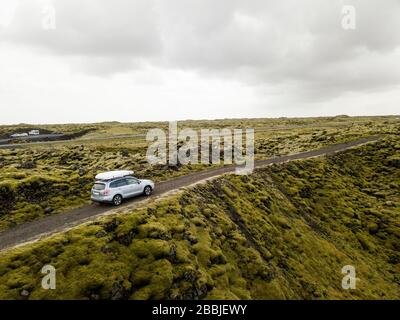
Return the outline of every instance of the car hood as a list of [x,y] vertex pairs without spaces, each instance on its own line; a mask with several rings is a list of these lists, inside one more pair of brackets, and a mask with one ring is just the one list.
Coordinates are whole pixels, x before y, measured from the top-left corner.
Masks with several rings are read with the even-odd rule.
[[146,179],[140,179],[140,182],[143,183],[147,183],[152,185],[155,183],[153,181]]

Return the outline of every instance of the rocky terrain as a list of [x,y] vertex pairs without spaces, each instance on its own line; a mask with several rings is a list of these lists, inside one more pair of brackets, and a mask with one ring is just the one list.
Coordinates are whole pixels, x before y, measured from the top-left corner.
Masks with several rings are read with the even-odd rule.
[[[166,165],[150,166],[146,159],[147,142],[142,138],[121,138],[120,134],[144,134],[149,128],[160,127],[166,129],[168,123],[139,123],[135,124],[104,123],[93,125],[65,125],[41,126],[40,130],[51,130],[55,132],[64,132],[69,135],[87,131],[87,135],[76,140],[20,146],[7,149],[0,149],[0,232],[20,224],[46,216],[60,213],[89,203],[91,189],[94,177],[97,173],[107,170],[128,169],[134,171],[139,178],[151,178],[157,182],[209,168],[211,165],[170,166]],[[180,128],[191,127],[195,129],[204,128],[254,128],[256,133],[255,152],[257,160],[310,150],[315,150],[322,147],[376,134],[399,134],[399,120],[395,117],[353,117],[339,116],[330,118],[274,119],[246,119],[211,121],[187,121],[179,124]],[[27,128],[28,125],[0,127],[0,133],[13,132]]]
[[[400,299],[400,196],[398,190],[400,178],[400,139],[396,136],[389,136],[383,140],[333,155],[271,166],[259,169],[250,176],[227,175],[144,208],[89,224],[31,245],[0,254],[0,298],[5,299],[328,299]],[[52,264],[57,270],[57,290],[43,290],[40,285],[42,277],[40,270],[46,264]],[[357,273],[357,287],[353,290],[344,290],[341,285],[343,275],[340,270],[346,265],[353,265]]]

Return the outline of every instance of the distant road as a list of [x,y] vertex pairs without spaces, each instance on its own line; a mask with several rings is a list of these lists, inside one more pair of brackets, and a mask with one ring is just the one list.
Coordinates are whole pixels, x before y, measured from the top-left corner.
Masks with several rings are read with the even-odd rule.
[[[78,225],[90,219],[114,209],[116,207],[92,204],[62,213],[49,216],[17,226],[0,234],[0,250],[23,244],[36,239],[48,237],[48,236],[62,231],[67,227]],[[378,136],[370,136],[372,137],[363,138],[353,141],[334,145],[311,151],[268,159],[256,161],[255,167],[262,167],[268,165],[309,158],[331,154],[349,149],[370,142],[376,141],[382,137]],[[154,195],[157,196],[188,186],[203,180],[219,176],[226,173],[231,173],[235,171],[236,167],[235,165],[224,166],[224,167],[206,170],[179,177],[163,182],[157,184]],[[127,206],[144,198],[138,197],[124,203],[123,206]]]
[[[41,134],[39,135],[31,135],[23,137],[10,138],[4,139],[0,139],[0,147],[4,148],[5,147],[9,148],[16,147],[20,145],[26,145],[31,143],[26,143],[8,144],[12,141],[32,141],[34,143],[38,143],[42,142],[39,140],[53,139],[51,140],[59,141],[59,139],[67,137],[63,134]],[[38,140],[40,141],[35,141]]]
[[[119,139],[145,139],[147,134],[124,134],[107,136],[93,137],[86,137],[75,139],[61,139],[67,137],[63,134],[50,134],[46,135],[33,136],[11,139],[0,139],[0,149],[9,149],[16,148],[27,147],[39,144],[51,144],[64,143],[70,141],[78,142],[99,141],[105,141]],[[326,127],[338,127],[336,128],[346,127],[351,125],[351,123],[340,123],[334,124],[330,123],[326,124],[322,123],[323,124],[313,124],[291,125],[282,125],[267,127],[259,127],[254,129],[256,133],[272,131],[288,130],[293,129],[305,128]],[[32,142],[23,143],[9,144],[10,140],[31,140]],[[37,140],[45,140],[47,139],[51,139],[51,141],[34,141]]]

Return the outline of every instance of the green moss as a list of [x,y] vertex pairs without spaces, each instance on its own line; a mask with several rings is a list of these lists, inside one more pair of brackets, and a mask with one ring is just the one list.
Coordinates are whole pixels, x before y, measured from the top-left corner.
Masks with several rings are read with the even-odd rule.
[[[30,299],[282,299],[398,299],[400,235],[400,202],[398,190],[399,170],[385,161],[399,143],[399,138],[392,138],[334,155],[262,168],[247,177],[227,175],[131,213],[102,219],[48,239],[0,254],[0,299],[20,299],[22,290],[28,290]],[[46,264],[51,264],[57,269],[57,289],[48,291],[41,288],[41,268]],[[345,264],[355,266],[358,280],[356,290],[345,291],[341,288],[342,268]],[[40,203],[31,203],[26,215],[44,208]],[[22,177],[18,182],[13,181],[7,190],[17,189],[26,178]],[[40,183],[58,185],[59,181],[45,177]],[[16,203],[19,212],[24,212],[24,206]]]
[[[108,137],[115,133],[122,132],[136,134],[144,134],[149,128],[158,127],[167,128],[167,123],[139,123],[131,124],[106,123],[100,124],[39,126],[40,130],[56,131],[74,134],[86,131],[85,140],[56,142],[49,144],[41,144],[13,150],[0,150],[0,231],[25,222],[42,217],[46,214],[56,214],[89,203],[91,186],[95,175],[101,171],[115,169],[133,169],[139,178],[152,178],[157,182],[205,169],[212,165],[170,166],[166,165],[150,166],[145,157],[148,143],[141,138],[121,138],[109,140],[95,140],[91,138]],[[353,140],[359,137],[379,133],[398,134],[398,120],[394,117],[351,117],[339,120],[334,117],[320,118],[288,119],[245,119],[219,121],[217,126],[223,128],[251,127],[256,129],[255,152],[258,159],[316,149],[330,144]],[[216,123],[212,121],[188,121],[179,123],[181,127],[202,128],[216,128]],[[398,168],[397,154],[391,154],[384,160],[388,167]],[[0,127],[0,135],[8,135],[16,130],[24,130],[23,126]],[[308,191],[304,185],[294,186],[292,191],[308,196]],[[244,192],[254,192],[258,186],[253,183],[247,183]],[[192,208],[185,208],[189,214],[195,215],[197,208],[195,204]],[[388,196],[387,191],[377,191],[376,196],[383,198]],[[45,211],[28,206],[32,203],[39,204]],[[225,192],[230,197],[237,196],[235,192],[230,193],[229,188]],[[296,177],[302,177],[307,172],[299,170]],[[258,202],[262,208],[266,203]],[[211,212],[203,212],[206,216]],[[395,144],[392,149],[397,150]]]

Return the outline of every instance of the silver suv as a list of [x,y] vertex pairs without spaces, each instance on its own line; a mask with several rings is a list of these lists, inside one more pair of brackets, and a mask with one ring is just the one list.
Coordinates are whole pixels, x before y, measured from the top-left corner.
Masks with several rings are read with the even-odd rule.
[[150,196],[154,189],[154,182],[150,180],[142,180],[129,175],[125,176],[123,173],[119,174],[119,172],[111,172],[96,176],[96,181],[91,192],[91,197],[92,201],[102,203],[111,203],[117,206],[121,205],[122,200],[143,194],[147,196]]

